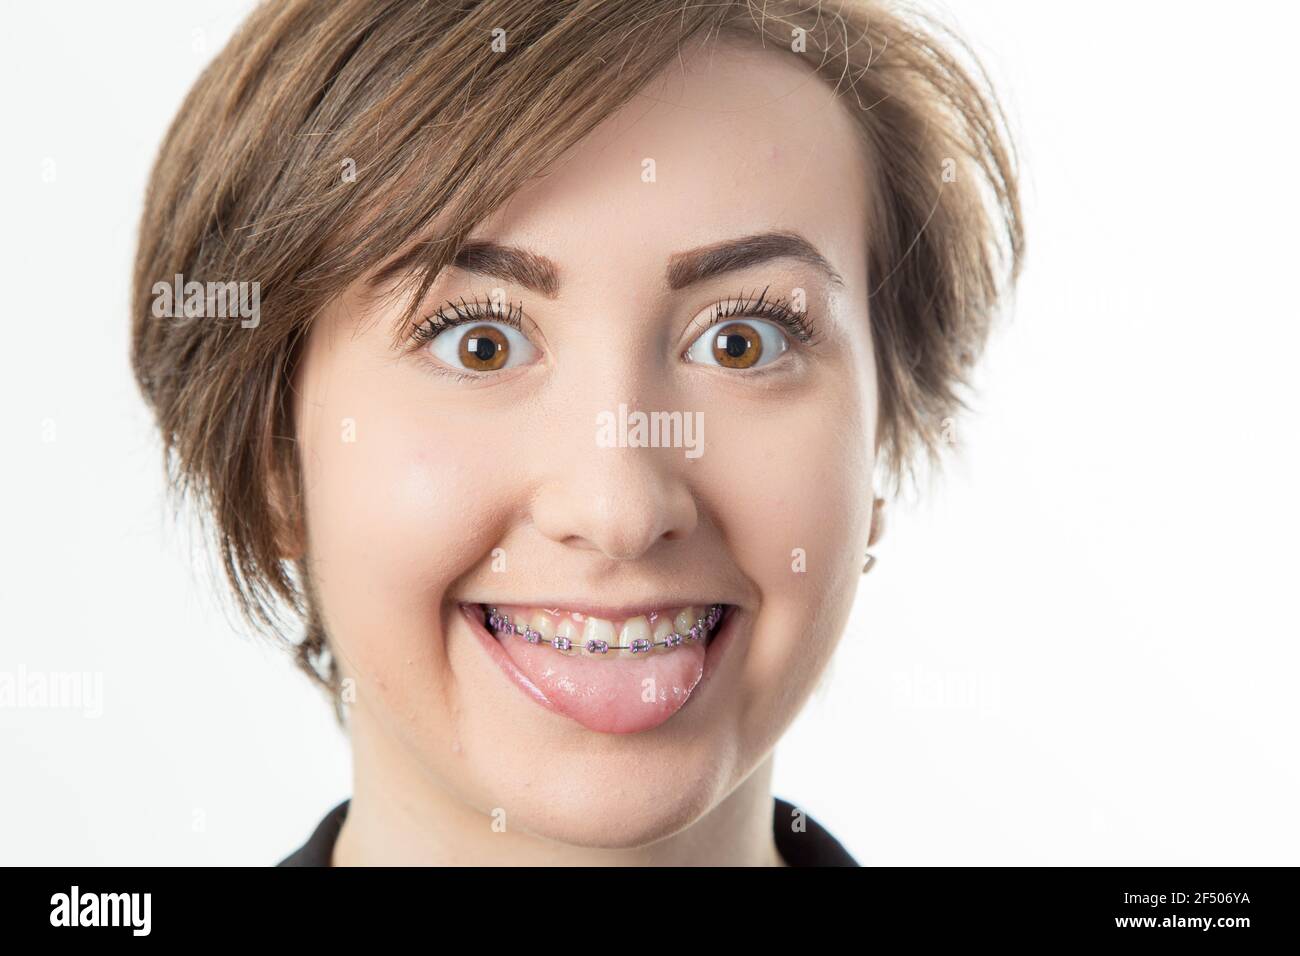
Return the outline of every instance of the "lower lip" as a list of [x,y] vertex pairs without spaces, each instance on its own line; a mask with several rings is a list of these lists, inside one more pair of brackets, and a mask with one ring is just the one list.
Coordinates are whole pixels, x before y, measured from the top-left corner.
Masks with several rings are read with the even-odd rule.
[[628,658],[604,661],[563,654],[544,644],[534,645],[515,637],[510,651],[485,627],[479,606],[460,604],[459,609],[484,647],[511,682],[536,704],[572,719],[592,731],[617,734],[636,733],[657,727],[679,712],[709,681],[732,638],[740,608],[730,607],[717,631],[704,647],[685,645],[665,653],[653,653],[642,658]]

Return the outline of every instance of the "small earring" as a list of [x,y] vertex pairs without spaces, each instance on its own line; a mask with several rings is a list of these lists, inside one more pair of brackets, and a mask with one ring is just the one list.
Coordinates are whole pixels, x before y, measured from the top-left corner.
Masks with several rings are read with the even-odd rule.
[[[884,525],[883,509],[885,502],[881,497],[875,497],[873,503],[870,529],[868,543],[868,547],[875,545],[883,533]],[[863,567],[862,574],[866,574],[874,566],[876,559],[868,550],[865,555],[867,560]]]

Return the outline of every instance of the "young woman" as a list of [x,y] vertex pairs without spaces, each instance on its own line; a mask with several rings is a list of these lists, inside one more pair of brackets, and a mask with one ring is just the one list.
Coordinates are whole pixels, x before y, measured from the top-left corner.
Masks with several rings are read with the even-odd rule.
[[[831,661],[882,522],[882,502],[918,455],[936,452],[1023,248],[1013,159],[998,107],[942,28],[872,1],[836,5],[506,0],[467,4],[358,1],[275,3],[258,8],[194,86],[165,140],[149,188],[134,276],[134,370],[160,425],[177,486],[205,509],[241,609],[279,638],[331,699],[354,752],[353,793],[286,864],[855,865],[833,836],[771,790],[771,754]],[[246,290],[239,310],[221,309],[222,291]]]

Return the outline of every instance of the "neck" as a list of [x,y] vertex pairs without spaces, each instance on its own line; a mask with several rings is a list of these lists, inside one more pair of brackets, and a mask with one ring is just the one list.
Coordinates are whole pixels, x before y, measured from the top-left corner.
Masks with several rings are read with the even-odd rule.
[[498,832],[488,817],[416,767],[401,747],[374,730],[356,707],[351,730],[353,754],[353,795],[332,854],[332,865],[491,866],[784,866],[773,836],[772,759],[770,754],[741,785],[701,818],[683,830],[647,846],[631,848],[592,848],[554,842],[531,834],[513,831]]

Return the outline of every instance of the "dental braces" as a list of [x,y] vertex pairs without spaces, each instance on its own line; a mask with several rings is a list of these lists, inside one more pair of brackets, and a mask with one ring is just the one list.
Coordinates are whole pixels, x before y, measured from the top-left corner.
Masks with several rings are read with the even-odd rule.
[[[614,644],[598,639],[590,639],[584,644],[558,635],[547,642],[558,651],[569,651],[579,644],[590,654],[604,654],[612,650],[629,650],[634,654],[649,653],[655,646],[674,647],[694,640],[702,643],[721,618],[724,610],[723,605],[717,604],[711,606],[706,616],[697,619],[696,623],[684,634],[673,631],[660,641],[644,638],[634,639],[630,645]],[[496,608],[488,608],[487,624],[494,630],[504,634],[517,634],[532,644],[543,643],[543,636],[539,631],[525,624],[513,624],[507,615],[499,615]]]

